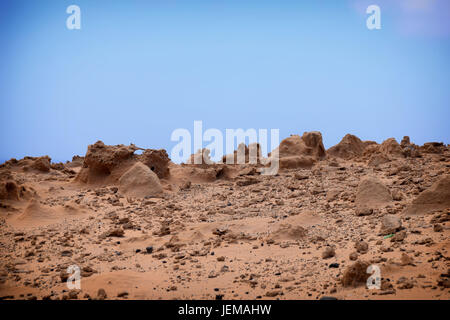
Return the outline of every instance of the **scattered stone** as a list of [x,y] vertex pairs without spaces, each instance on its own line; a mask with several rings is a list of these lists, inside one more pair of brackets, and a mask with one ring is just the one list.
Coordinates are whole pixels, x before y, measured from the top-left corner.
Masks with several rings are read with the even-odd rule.
[[275,297],[279,295],[280,293],[280,291],[278,290],[274,290],[272,291],[267,291],[265,295],[267,297]]
[[100,288],[97,293],[97,299],[100,300],[105,300],[107,297],[106,291],[102,288]]
[[373,210],[372,208],[362,207],[357,207],[355,210],[356,216],[366,216],[371,215],[373,214]]
[[414,287],[414,282],[412,280],[408,279],[405,277],[401,277],[397,282],[398,285],[398,289],[404,290],[405,289],[410,289]]
[[335,251],[333,247],[329,246],[328,245],[322,253],[322,257],[323,259],[327,259],[335,256]]
[[339,268],[339,263],[331,263],[329,266],[329,268]]
[[443,278],[445,279],[440,279],[439,278],[438,283],[437,285],[439,286],[447,289],[450,288],[450,279],[448,278]]
[[394,215],[389,214],[384,216],[383,217],[381,223],[381,234],[385,235],[392,234],[398,231],[402,228],[402,223],[400,218]]
[[363,254],[367,253],[369,248],[369,244],[363,241],[356,241],[354,246],[358,253]]
[[345,288],[351,286],[355,287],[362,284],[365,284],[367,280],[370,275],[367,273],[367,269],[369,265],[368,263],[361,261],[356,261],[355,263],[347,267],[341,279],[342,284]]
[[69,290],[68,297],[69,299],[74,300],[78,299],[78,294],[77,290],[71,290],[70,292]]
[[106,234],[107,237],[123,237],[124,235],[124,230],[120,228],[116,228],[109,230]]
[[405,253],[402,253],[401,260],[401,265],[403,266],[410,265],[414,265],[413,260],[412,258]]
[[405,230],[403,230],[397,233],[391,238],[391,242],[402,242],[407,236],[407,234]]
[[358,256],[357,252],[353,252],[349,255],[349,259],[352,261],[356,261],[357,260],[359,256]]

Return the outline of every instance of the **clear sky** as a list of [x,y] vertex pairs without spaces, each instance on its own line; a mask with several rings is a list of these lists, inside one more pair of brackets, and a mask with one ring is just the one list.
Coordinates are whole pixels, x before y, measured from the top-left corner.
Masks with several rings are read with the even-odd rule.
[[[170,149],[177,143],[169,141],[172,131],[178,128],[193,129],[193,120],[202,120],[204,128],[256,128],[280,128],[280,138],[313,130],[321,131],[327,148],[339,142],[346,133],[352,133],[364,140],[382,141],[390,136],[399,140],[406,134],[418,145],[431,140],[450,143],[450,0],[316,0],[312,1],[255,0],[153,1],[121,0],[109,1],[95,0],[1,0],[0,9],[0,160],[48,154],[55,161],[66,161],[76,154],[84,155],[87,145],[101,139],[107,144],[134,143],[140,147]],[[367,30],[365,9],[371,3],[381,7],[381,30]],[[68,30],[66,7],[76,3],[81,9],[81,30]]]

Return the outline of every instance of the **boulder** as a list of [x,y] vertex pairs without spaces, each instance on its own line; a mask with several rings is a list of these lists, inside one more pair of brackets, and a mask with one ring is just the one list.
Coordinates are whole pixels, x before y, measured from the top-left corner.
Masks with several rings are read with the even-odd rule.
[[378,179],[373,177],[367,177],[362,180],[359,185],[356,195],[355,203],[357,208],[379,209],[384,207],[392,201],[392,197],[390,192],[388,188]]
[[323,145],[321,132],[316,131],[311,132],[305,132],[301,138],[299,135],[292,135],[286,139],[282,140],[278,148],[279,158],[294,156],[309,156],[317,160],[324,158],[326,154],[325,149]]
[[380,233],[384,235],[386,235],[394,233],[402,229],[402,222],[400,218],[398,216],[389,214],[384,216],[383,217],[381,221],[381,228]]
[[158,197],[162,195],[163,191],[161,184],[157,175],[147,166],[140,162],[136,162],[133,166],[120,177],[119,182],[119,192],[125,195],[139,198],[150,197]]
[[390,138],[386,140],[379,146],[379,151],[384,155],[388,157],[399,158],[403,158],[404,156],[402,148],[394,138]]
[[357,261],[349,266],[345,270],[341,279],[342,285],[345,287],[356,287],[359,285],[366,284],[368,278],[371,275],[367,273],[367,269],[369,265],[367,262],[361,261]]
[[269,154],[269,158],[268,163],[275,161],[279,161],[280,168],[288,169],[299,168],[310,168],[319,160],[324,159],[326,155],[322,140],[321,132],[313,131],[311,132],[305,132],[303,136],[293,135],[283,140],[277,148]]
[[[94,144],[89,146],[86,154],[83,159],[83,166],[76,177],[76,181],[91,184],[116,184],[121,176],[136,163],[140,162],[147,166],[162,178],[169,176],[169,169],[168,167],[170,160],[165,150],[142,149],[132,144],[128,146],[122,145],[105,145],[102,141],[98,141]],[[145,151],[140,155],[134,154],[138,150]]]
[[49,172],[51,167],[51,158],[47,156],[45,156],[41,157],[35,158],[31,166],[32,166],[32,168],[42,172]]
[[132,158],[135,151],[140,149],[133,145],[128,146],[122,145],[111,146],[105,145],[102,141],[98,141],[92,145],[89,145],[87,152],[84,158],[84,164],[83,166],[95,171],[109,173],[116,167],[126,160]]

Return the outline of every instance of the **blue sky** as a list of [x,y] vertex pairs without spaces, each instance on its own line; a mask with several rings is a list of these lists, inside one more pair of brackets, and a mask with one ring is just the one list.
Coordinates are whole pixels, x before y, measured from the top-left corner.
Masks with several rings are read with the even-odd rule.
[[[279,1],[214,1],[154,1],[120,0],[112,1],[62,0],[46,1],[5,0],[0,3],[0,160],[48,154],[55,161],[66,161],[76,154],[84,154],[88,145],[100,139],[109,144],[131,143],[148,148],[166,148],[169,152],[176,143],[170,141],[171,132],[178,128],[193,129],[193,120],[202,120],[204,129],[249,128],[280,128],[280,138],[312,130],[321,130],[327,148],[339,142],[346,133],[353,133],[362,139],[380,142],[389,137],[399,140],[406,134],[418,145],[431,140],[450,143],[450,89],[450,0],[405,0]],[[380,4],[382,30],[367,30],[365,8],[370,4]],[[81,9],[81,30],[68,30],[66,7],[76,3]]]

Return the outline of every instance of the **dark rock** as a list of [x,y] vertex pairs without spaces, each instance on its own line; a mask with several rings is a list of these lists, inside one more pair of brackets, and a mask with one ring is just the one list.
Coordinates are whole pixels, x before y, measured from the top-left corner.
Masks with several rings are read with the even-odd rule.
[[333,263],[329,265],[329,268],[339,268],[339,263]]

